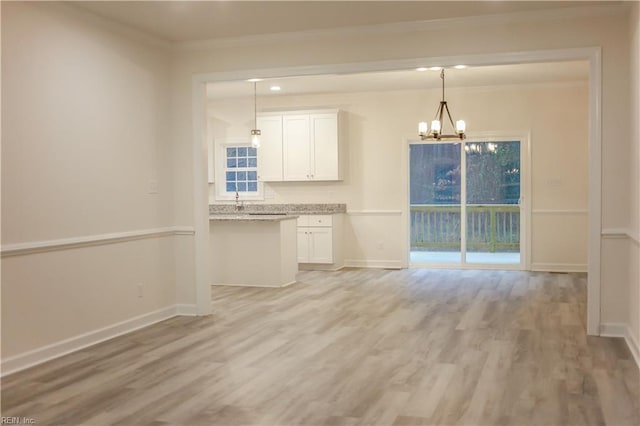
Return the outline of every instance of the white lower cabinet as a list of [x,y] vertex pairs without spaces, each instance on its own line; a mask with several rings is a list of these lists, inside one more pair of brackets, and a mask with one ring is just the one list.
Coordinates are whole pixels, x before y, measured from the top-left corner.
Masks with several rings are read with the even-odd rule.
[[334,250],[334,221],[332,215],[305,215],[298,218],[298,226],[297,230],[298,242],[298,263],[308,263],[331,264],[335,263]]
[[333,263],[333,241],[331,228],[321,228],[303,227],[298,229],[298,263]]

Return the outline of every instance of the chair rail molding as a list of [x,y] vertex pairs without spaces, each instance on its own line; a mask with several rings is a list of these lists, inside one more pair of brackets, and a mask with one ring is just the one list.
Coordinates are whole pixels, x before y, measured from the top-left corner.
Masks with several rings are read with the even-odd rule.
[[532,214],[546,214],[550,215],[554,214],[559,215],[584,215],[588,214],[588,209],[532,209]]
[[14,256],[27,255],[52,251],[64,250],[109,244],[119,243],[137,240],[164,237],[178,235],[185,235],[192,236],[195,232],[193,227],[187,226],[174,226],[170,227],[136,230],[105,234],[100,234],[60,239],[36,241],[21,243],[2,245],[1,250],[1,258]]
[[636,245],[640,245],[640,236],[638,232],[629,229],[623,228],[607,228],[602,230],[601,234],[602,238],[607,239],[623,239],[627,238]]
[[353,216],[397,216],[402,215],[402,210],[378,210],[372,209],[370,210],[351,210],[347,211],[347,214]]

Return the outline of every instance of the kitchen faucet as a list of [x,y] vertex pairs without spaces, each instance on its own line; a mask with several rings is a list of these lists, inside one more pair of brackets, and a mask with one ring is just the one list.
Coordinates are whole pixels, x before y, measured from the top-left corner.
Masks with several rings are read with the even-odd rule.
[[239,198],[239,194],[236,188],[235,195],[235,210],[238,211],[239,211],[243,209],[243,201],[240,201]]

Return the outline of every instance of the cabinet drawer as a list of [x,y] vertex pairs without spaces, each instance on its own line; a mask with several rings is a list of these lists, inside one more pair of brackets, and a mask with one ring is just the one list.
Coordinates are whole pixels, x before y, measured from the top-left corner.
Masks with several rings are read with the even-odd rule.
[[306,217],[308,217],[308,225],[306,226],[315,227],[332,227],[333,223],[332,222],[332,216],[330,215],[311,215]]
[[333,220],[332,215],[300,215],[297,220],[297,227],[333,227]]
[[309,216],[307,215],[299,215],[297,219],[297,227],[308,227],[309,225]]

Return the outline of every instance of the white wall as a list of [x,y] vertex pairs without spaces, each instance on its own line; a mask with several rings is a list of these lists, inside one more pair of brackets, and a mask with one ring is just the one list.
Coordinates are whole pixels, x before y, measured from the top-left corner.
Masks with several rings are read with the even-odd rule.
[[[626,226],[629,200],[626,188],[628,180],[628,167],[620,167],[628,161],[628,117],[619,113],[627,108],[629,101],[629,41],[626,6],[619,6],[594,13],[570,16],[554,13],[500,20],[476,18],[455,25],[455,31],[446,31],[446,37],[442,37],[442,25],[432,25],[405,31],[389,31],[347,32],[255,41],[194,45],[177,52],[173,58],[173,128],[175,169],[184,172],[176,174],[176,218],[181,223],[193,223],[192,186],[193,152],[189,144],[192,139],[192,102],[191,95],[193,74],[298,66],[339,64],[397,59],[446,57],[453,55],[483,55],[499,53],[600,46],[602,50],[602,115],[603,155],[602,228],[617,229]],[[622,282],[622,290],[626,285],[623,275],[619,270],[603,265],[602,296],[604,302],[613,301],[611,305],[602,305],[602,322],[616,321],[618,313],[628,311],[628,303],[618,304],[621,287],[616,284]],[[374,192],[370,189],[359,199],[363,209],[378,208],[373,199],[366,195]],[[602,259],[608,259],[610,248],[605,245]],[[626,251],[618,252],[614,256],[626,256]],[[380,181],[372,181],[371,188],[377,186]]]
[[630,174],[629,187],[630,209],[628,230],[631,238],[628,239],[628,272],[629,294],[628,299],[629,323],[636,350],[636,354],[640,361],[640,3],[636,2],[633,6],[630,16],[630,36],[631,40],[630,53],[631,98],[630,119],[630,153],[629,157]]
[[[406,202],[407,185],[406,138],[416,140],[417,122],[433,114],[441,96],[440,90],[425,91],[391,91],[298,96],[263,96],[260,100],[261,110],[276,109],[300,109],[316,107],[340,108],[343,113],[348,161],[342,182],[293,183],[289,182],[265,184],[265,203],[336,202],[346,203],[349,211],[358,213],[349,216],[350,226],[346,227],[346,258],[359,264],[371,263],[398,266],[404,263],[406,217],[399,214]],[[588,95],[586,81],[566,84],[557,84],[447,89],[447,99],[457,117],[464,117],[468,124],[469,137],[478,134],[525,136],[531,135],[532,169],[533,245],[532,260],[535,268],[575,269],[586,270],[587,258],[587,167]],[[252,126],[251,113],[252,99],[209,102],[209,120],[213,139],[246,138]],[[457,71],[454,78],[464,79],[464,71]]]
[[[105,245],[103,235],[173,226],[172,166],[169,145],[169,56],[166,51],[121,34],[116,27],[76,8],[62,3],[2,2],[2,249],[45,242],[54,244],[51,252],[2,257],[2,364],[9,358],[176,304],[174,253],[174,240],[186,237],[165,236]],[[87,238],[95,240],[92,247],[61,249],[55,243],[68,238]],[[158,181],[159,194],[148,194],[150,180]],[[143,283],[143,298],[137,297],[136,283]]]

